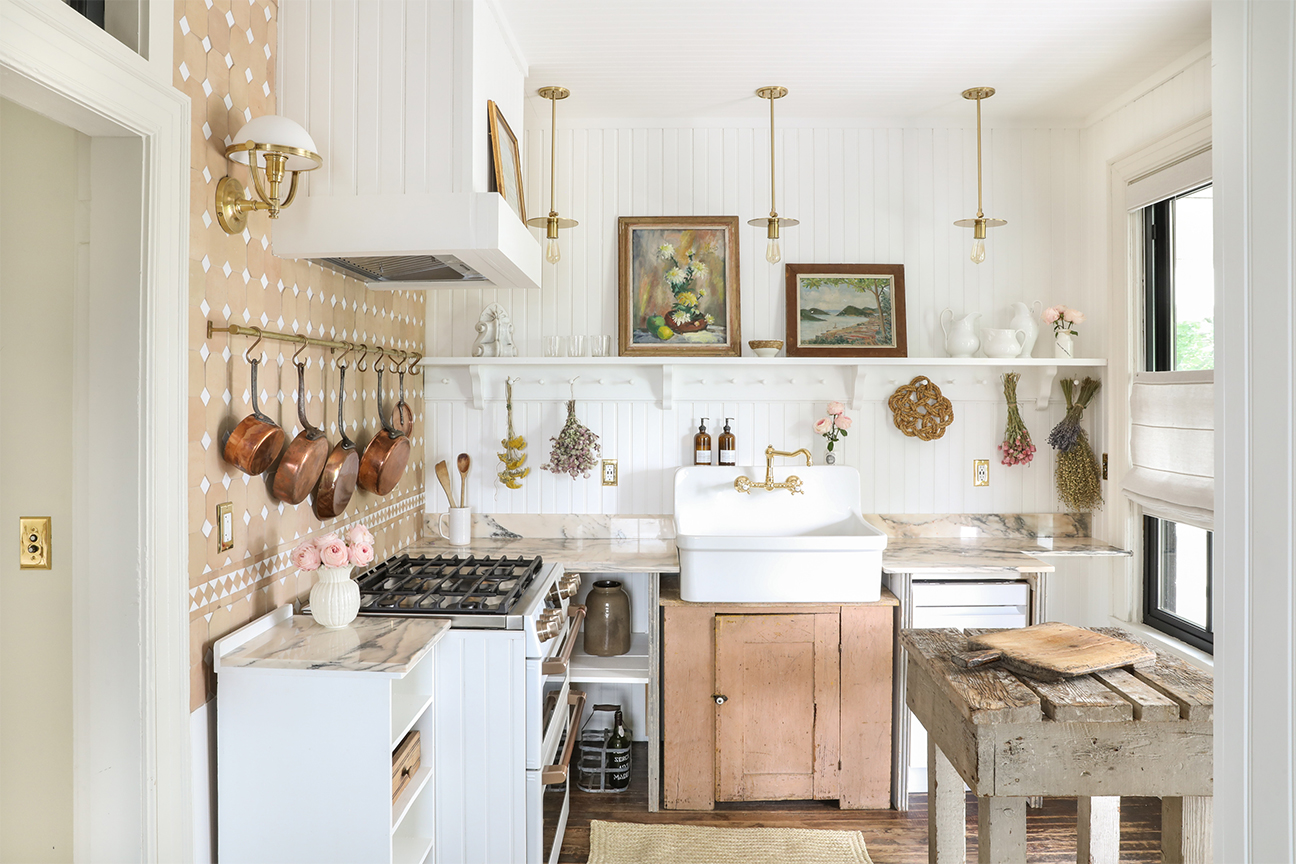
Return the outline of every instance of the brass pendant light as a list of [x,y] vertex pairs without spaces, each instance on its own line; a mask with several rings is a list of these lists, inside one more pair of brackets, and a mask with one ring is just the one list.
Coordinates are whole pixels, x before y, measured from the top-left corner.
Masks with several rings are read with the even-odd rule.
[[773,265],[781,261],[781,251],[779,243],[780,226],[791,227],[799,224],[798,220],[779,216],[775,206],[775,144],[774,101],[788,95],[787,88],[779,86],[765,86],[755,91],[757,96],[770,101],[770,146],[771,168],[771,208],[769,216],[749,220],[748,224],[754,226],[763,226],[767,228],[767,242],[766,260]]
[[983,262],[985,258],[984,242],[987,228],[1007,225],[1006,220],[986,217],[983,212],[982,201],[982,160],[981,127],[981,101],[994,95],[994,87],[977,87],[963,91],[962,96],[968,100],[975,100],[977,104],[977,176],[978,208],[975,218],[958,220],[953,224],[958,227],[969,227],[974,229],[974,240],[970,256],[972,261],[978,264]]
[[535,217],[526,221],[527,226],[545,228],[547,241],[545,259],[555,265],[560,259],[561,253],[558,230],[575,227],[579,224],[576,220],[560,217],[555,208],[556,168],[556,102],[571,95],[569,89],[553,86],[538,89],[538,95],[551,101],[551,209],[547,217]]

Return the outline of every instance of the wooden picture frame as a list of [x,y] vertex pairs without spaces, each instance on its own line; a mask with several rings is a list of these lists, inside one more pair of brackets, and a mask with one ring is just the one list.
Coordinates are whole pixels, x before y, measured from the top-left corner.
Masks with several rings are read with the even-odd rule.
[[[786,354],[790,357],[907,357],[906,315],[903,265],[855,264],[786,264],[785,268],[786,290]],[[856,292],[861,300],[858,304],[851,302]]]
[[524,224],[526,217],[520,155],[517,139],[494,101],[488,100],[489,133],[493,168],[496,190],[515,211]]
[[712,217],[621,217],[618,222],[618,300],[619,355],[624,356],[738,356],[742,353],[739,282],[739,219],[735,216]]

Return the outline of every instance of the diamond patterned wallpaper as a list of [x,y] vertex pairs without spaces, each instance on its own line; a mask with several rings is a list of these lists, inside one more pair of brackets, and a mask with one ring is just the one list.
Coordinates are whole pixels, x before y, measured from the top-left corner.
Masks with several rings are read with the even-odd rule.
[[[222,153],[231,136],[250,118],[275,111],[274,48],[277,44],[277,4],[263,0],[185,0],[176,4],[174,85],[194,100],[191,167],[189,484],[191,663],[191,709],[201,706],[216,693],[210,653],[212,642],[281,604],[308,594],[314,575],[296,573],[287,556],[300,539],[363,521],[373,530],[380,559],[417,538],[422,524],[424,476],[423,453],[421,379],[408,376],[405,384],[415,416],[412,459],[402,482],[387,496],[379,497],[358,489],[342,518],[320,523],[308,500],[296,506],[279,503],[269,491],[273,471],[253,478],[227,464],[221,456],[225,437],[250,410],[250,374],[244,353],[255,340],[222,334],[206,339],[206,322],[237,324],[423,352],[425,301],[422,293],[368,291],[362,283],[305,260],[280,260],[270,252],[270,221],[264,213],[252,214],[243,235],[227,236],[216,223],[213,205],[216,183],[229,172],[250,186],[245,167],[229,164]],[[260,407],[285,429],[289,440],[299,432],[294,345],[265,341],[257,348],[263,359],[258,384]],[[309,347],[301,356],[307,360],[305,410],[312,425],[325,420],[331,444],[337,440],[338,372],[328,351]],[[362,448],[378,428],[377,377],[371,365],[367,373],[348,369],[344,418],[348,435]],[[235,546],[230,551],[216,552],[215,514],[217,503],[232,501],[235,518]],[[399,381],[389,375],[383,383],[389,411]]]

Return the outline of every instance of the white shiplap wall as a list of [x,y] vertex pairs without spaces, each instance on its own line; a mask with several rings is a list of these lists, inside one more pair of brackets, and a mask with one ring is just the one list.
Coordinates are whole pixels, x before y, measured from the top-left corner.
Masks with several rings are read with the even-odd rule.
[[[1082,273],[1084,218],[1079,129],[988,128],[985,139],[986,212],[1010,221],[991,233],[983,266],[968,261],[971,232],[951,224],[976,212],[976,145],[974,129],[839,127],[784,128],[777,134],[779,212],[803,221],[784,235],[784,262],[905,264],[909,356],[944,356],[938,320],[941,309],[983,313],[982,326],[1007,326],[1009,302],[1036,300],[1091,309],[1096,288]],[[544,335],[615,334],[617,299],[617,217],[624,215],[739,215],[743,221],[768,211],[768,127],[583,129],[558,129],[558,211],[582,222],[563,236],[563,260],[546,268],[541,291],[458,289],[429,293],[428,346],[431,356],[468,355],[475,335],[472,325],[485,305],[498,300],[512,314],[520,355],[540,356]],[[581,402],[579,417],[603,438],[606,456],[620,460],[621,486],[606,490],[595,479],[574,481],[534,472],[521,493],[491,488],[494,466],[479,463],[471,495],[478,508],[491,512],[670,512],[670,476],[687,455],[698,416],[735,416],[741,463],[752,464],[768,442],[789,449],[813,443],[810,424],[824,409],[823,403],[763,403],[717,388],[716,402],[678,405],[669,412],[641,403]],[[845,461],[863,470],[865,509],[878,512],[1011,512],[1055,510],[1051,459],[1044,445],[1030,468],[1003,468],[995,457],[1005,418],[1000,401],[956,403],[956,423],[942,440],[930,444],[906,438],[893,428],[884,402],[868,402],[844,446]],[[784,272],[764,262],[764,233],[744,225],[740,237],[743,339],[784,337]],[[484,457],[495,452],[504,429],[503,405],[489,403],[485,412],[449,402],[428,404],[429,456],[435,461],[462,450]],[[562,403],[530,403],[518,392],[514,420],[531,443],[531,465],[539,467],[563,421]],[[531,212],[548,211],[549,131],[532,129],[526,136],[527,196]],[[1039,446],[1062,412],[1056,403],[1045,413],[1025,408],[1025,419]],[[992,458],[992,483],[989,489],[970,486],[973,458]],[[1078,343],[1098,354],[1101,340],[1089,329]],[[430,510],[444,506],[439,494],[430,498]],[[1050,356],[1046,337],[1035,353]]]

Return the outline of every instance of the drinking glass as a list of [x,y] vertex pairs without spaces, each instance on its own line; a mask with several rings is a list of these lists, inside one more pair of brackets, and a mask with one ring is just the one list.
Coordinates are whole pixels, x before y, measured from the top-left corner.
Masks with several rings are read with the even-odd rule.
[[562,356],[564,352],[564,342],[563,337],[559,336],[546,336],[545,353],[545,357],[555,357]]
[[573,357],[582,357],[585,353],[585,337],[574,335],[568,337],[568,356]]
[[607,357],[612,356],[611,340],[611,336],[605,335],[591,335],[587,337],[590,345],[590,356],[595,357]]

